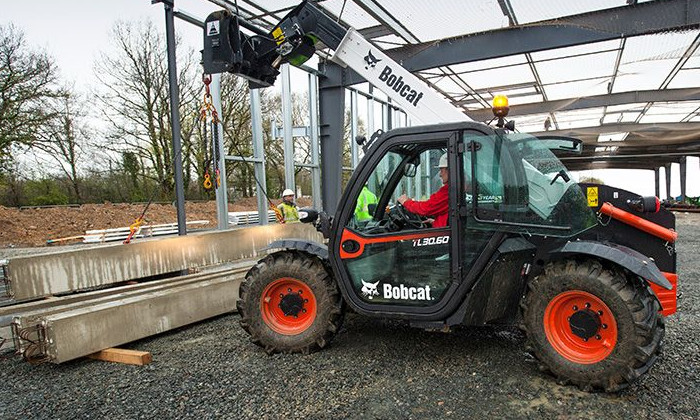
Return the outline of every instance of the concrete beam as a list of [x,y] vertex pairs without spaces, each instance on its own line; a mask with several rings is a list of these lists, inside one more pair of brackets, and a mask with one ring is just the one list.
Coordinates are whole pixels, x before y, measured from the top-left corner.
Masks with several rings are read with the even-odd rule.
[[202,233],[185,236],[100,247],[15,258],[11,259],[7,265],[7,283],[9,296],[16,301],[31,299],[68,292],[92,289],[116,283],[238,260],[254,258],[270,243],[278,239],[291,238],[302,238],[321,242],[323,237],[309,224],[289,224],[263,226],[224,231]]
[[211,279],[107,302],[49,315],[37,320],[35,326],[25,326],[22,334],[35,333],[34,343],[26,344],[22,349],[26,358],[31,361],[60,363],[88,355],[107,348],[122,345],[149,336],[157,334],[235,310],[239,286],[245,274],[233,274],[224,272]]

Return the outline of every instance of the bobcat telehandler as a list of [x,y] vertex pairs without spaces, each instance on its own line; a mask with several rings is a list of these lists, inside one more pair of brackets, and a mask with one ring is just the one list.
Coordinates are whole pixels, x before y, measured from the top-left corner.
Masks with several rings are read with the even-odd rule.
[[[348,307],[361,315],[402,319],[419,328],[446,330],[453,326],[518,325],[526,332],[528,350],[562,383],[571,383],[587,390],[619,391],[649,370],[660,354],[664,333],[664,317],[676,312],[675,218],[653,197],[642,197],[610,186],[575,183],[556,155],[582,151],[580,140],[515,133],[503,97],[494,103],[495,126],[469,121],[466,116],[353,30],[344,28],[306,1],[291,11],[269,34],[248,36],[240,31],[238,17],[223,10],[206,18],[204,64],[207,73],[229,71],[250,79],[252,88],[272,85],[282,62],[301,64],[323,45],[335,51],[332,60],[351,67],[421,122],[440,121],[438,125],[424,125],[379,132],[363,143],[364,157],[352,175],[334,216],[308,209],[301,212],[303,222],[315,223],[327,243],[287,240],[270,245],[270,253],[247,273],[237,306],[243,328],[266,352],[312,352],[327,346],[339,330]],[[405,192],[424,199],[441,187],[434,176],[438,162],[445,153],[448,161],[449,225],[434,228],[423,218],[407,211],[396,199]],[[368,208],[371,217],[357,217],[356,208],[364,186],[377,198]]]

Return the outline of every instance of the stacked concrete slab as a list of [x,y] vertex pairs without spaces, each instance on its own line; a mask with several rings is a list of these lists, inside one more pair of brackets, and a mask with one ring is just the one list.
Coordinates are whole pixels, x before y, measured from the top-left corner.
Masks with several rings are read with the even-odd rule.
[[[239,284],[247,270],[273,240],[297,238],[321,241],[321,237],[311,226],[300,224],[264,226],[139,242],[126,245],[114,245],[11,259],[5,266],[7,296],[17,302],[60,294],[73,293],[65,296],[0,308],[0,324],[6,324],[11,320],[14,347],[30,361],[59,363],[235,310]],[[104,288],[132,281],[150,280],[155,276],[168,278],[108,289]],[[211,270],[203,273],[180,275],[194,269]],[[216,269],[211,268],[225,263],[229,265]],[[0,330],[0,338],[8,332]]]

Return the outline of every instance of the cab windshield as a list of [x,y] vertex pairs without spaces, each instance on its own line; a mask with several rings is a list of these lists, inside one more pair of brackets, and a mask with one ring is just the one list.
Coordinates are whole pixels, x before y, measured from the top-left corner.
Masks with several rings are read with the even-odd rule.
[[468,151],[470,142],[478,142],[478,147],[470,153],[465,153],[465,174],[468,181],[472,175],[476,178],[475,197],[467,190],[466,201],[471,203],[477,222],[507,225],[513,230],[558,236],[571,236],[596,224],[596,218],[588,206],[587,200],[577,183],[551,149],[567,150],[573,143],[556,142],[550,139],[541,140],[531,135],[522,133],[489,136],[465,134],[464,139]]

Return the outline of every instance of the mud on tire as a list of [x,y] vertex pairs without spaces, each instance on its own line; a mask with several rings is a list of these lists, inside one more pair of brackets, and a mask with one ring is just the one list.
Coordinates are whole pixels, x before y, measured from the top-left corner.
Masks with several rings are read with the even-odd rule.
[[623,389],[650,369],[660,354],[664,332],[664,321],[659,311],[660,307],[650,288],[636,278],[626,278],[622,271],[605,269],[598,261],[592,260],[579,261],[568,260],[548,264],[543,273],[529,283],[523,306],[524,328],[527,335],[527,349],[540,361],[540,369],[551,372],[561,384],[571,383],[584,390],[601,390],[613,392]]
[[277,352],[294,353],[308,353],[316,351],[328,345],[341,326],[344,314],[343,301],[336,284],[330,276],[321,261],[307,254],[296,251],[282,251],[267,256],[256,264],[247,274],[240,286],[237,308],[241,316],[240,325],[250,336],[252,342],[262,347],[270,354]]

